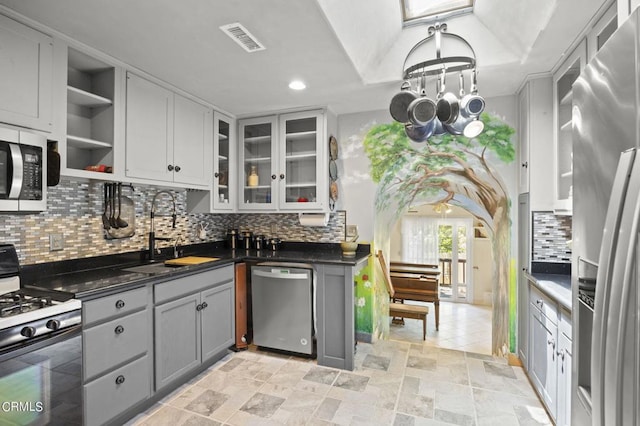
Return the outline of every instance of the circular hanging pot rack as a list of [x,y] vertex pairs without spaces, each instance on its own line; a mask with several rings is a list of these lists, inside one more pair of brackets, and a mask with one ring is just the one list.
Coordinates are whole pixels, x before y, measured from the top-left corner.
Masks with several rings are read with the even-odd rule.
[[[443,70],[447,73],[461,71],[476,68],[476,58],[474,50],[466,40],[457,34],[446,33],[447,25],[445,24],[436,23],[428,28],[428,36],[414,45],[407,55],[403,64],[403,80],[409,80],[424,76],[441,74]],[[442,56],[442,47],[443,37],[461,42],[470,51],[470,56]],[[412,64],[407,67],[407,63],[410,57],[421,47],[430,42],[435,43],[436,58]]]

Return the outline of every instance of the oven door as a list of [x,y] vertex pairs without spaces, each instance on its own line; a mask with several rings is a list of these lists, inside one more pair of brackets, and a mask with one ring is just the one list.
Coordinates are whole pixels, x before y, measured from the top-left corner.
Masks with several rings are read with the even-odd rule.
[[51,424],[82,425],[82,344],[81,326],[64,330],[64,331],[48,339],[2,356],[0,360],[0,418],[11,424]]

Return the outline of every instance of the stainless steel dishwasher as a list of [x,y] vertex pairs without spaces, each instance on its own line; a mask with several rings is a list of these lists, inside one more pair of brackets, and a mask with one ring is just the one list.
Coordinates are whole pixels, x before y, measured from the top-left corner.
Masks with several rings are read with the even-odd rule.
[[314,332],[313,319],[313,268],[309,265],[268,263],[255,266],[251,268],[252,313],[253,321],[253,343],[261,347],[288,351],[310,355],[314,353],[313,348],[313,336]]

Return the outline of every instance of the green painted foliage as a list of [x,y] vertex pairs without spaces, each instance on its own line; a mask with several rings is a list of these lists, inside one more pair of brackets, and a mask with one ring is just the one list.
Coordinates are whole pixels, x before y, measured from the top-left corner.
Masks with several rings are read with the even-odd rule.
[[481,151],[485,149],[493,153],[503,162],[508,163],[515,159],[515,150],[511,140],[515,130],[498,117],[487,113],[482,113],[481,118],[485,125],[485,130],[478,137],[470,139],[463,136],[457,136],[449,134],[431,137],[420,150],[419,145],[411,142],[405,133],[403,124],[396,122],[374,126],[366,135],[364,141],[365,151],[371,163],[371,173],[374,182],[379,183],[384,176],[393,176],[410,164],[414,167],[424,164],[433,169],[438,169],[449,166],[453,163],[451,159],[433,155],[429,155],[427,148],[429,146],[442,153],[454,154],[459,158],[466,161],[468,156],[465,150]]

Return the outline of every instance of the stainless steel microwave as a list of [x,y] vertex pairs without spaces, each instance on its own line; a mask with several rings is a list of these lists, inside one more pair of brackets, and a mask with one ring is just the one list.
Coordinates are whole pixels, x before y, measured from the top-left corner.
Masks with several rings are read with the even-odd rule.
[[45,180],[47,139],[42,135],[14,128],[0,127],[0,211],[46,211],[46,184]]

